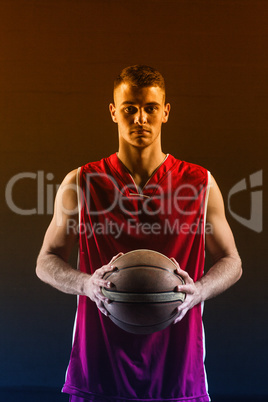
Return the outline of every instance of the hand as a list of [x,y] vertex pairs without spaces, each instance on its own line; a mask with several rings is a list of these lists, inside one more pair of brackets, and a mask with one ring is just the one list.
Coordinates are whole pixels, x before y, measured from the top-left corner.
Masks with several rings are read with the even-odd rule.
[[186,314],[188,310],[189,310],[197,304],[201,302],[201,297],[200,288],[197,282],[195,284],[194,282],[187,272],[181,269],[177,261],[173,258],[170,259],[176,264],[177,268],[177,274],[181,276],[186,284],[178,286],[176,290],[182,292],[186,293],[186,296],[184,301],[177,309],[180,314],[179,315],[174,321],[174,324],[182,320],[182,319]]
[[114,268],[112,264],[115,260],[124,253],[119,253],[111,259],[111,261],[107,264],[98,269],[90,276],[85,285],[85,295],[89,297],[93,301],[95,302],[98,308],[104,315],[108,316],[108,312],[104,306],[104,302],[110,302],[102,293],[101,288],[102,287],[110,288],[112,285],[109,281],[102,279],[106,272],[113,271]]

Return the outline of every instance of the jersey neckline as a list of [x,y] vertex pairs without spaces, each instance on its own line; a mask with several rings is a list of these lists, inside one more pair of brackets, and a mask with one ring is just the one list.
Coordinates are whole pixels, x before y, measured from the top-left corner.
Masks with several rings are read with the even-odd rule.
[[110,167],[116,174],[124,184],[124,185],[128,187],[129,195],[135,196],[146,197],[150,197],[155,192],[157,187],[166,175],[168,171],[172,168],[177,160],[170,154],[166,154],[166,156],[160,165],[156,168],[143,187],[141,188],[136,184],[130,172],[119,158],[115,152],[106,159]]

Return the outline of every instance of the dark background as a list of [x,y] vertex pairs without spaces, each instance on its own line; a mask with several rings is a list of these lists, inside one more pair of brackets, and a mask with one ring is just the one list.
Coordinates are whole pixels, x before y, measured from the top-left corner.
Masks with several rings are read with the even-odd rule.
[[[211,171],[221,188],[226,205],[226,214],[233,231],[243,262],[244,274],[239,283],[218,298],[206,302],[204,317],[207,345],[206,365],[210,392],[215,401],[226,401],[232,396],[234,401],[257,401],[259,397],[268,397],[267,352],[267,235],[265,221],[262,232],[255,232],[234,219],[227,207],[228,192],[238,182],[261,169],[265,178],[267,169],[268,33],[268,2],[257,0],[176,0],[137,0],[130,2],[119,0],[0,0],[0,79],[1,189],[0,352],[0,401],[54,401],[67,400],[59,394],[70,354],[76,296],[64,295],[40,282],[35,275],[35,263],[46,228],[51,218],[52,201],[58,185],[67,172],[89,161],[97,160],[117,150],[117,128],[110,119],[108,105],[112,98],[112,81],[124,66],[140,63],[152,65],[162,71],[167,83],[167,99],[172,105],[170,120],[163,128],[163,150],[179,158],[202,165]],[[20,215],[11,210],[5,199],[5,189],[12,176],[26,171],[33,177],[20,180],[13,186],[13,202],[22,209],[39,208],[34,215]],[[238,215],[250,219],[250,191],[245,191],[233,197],[231,207]],[[37,188],[39,184],[39,201],[37,206]]]

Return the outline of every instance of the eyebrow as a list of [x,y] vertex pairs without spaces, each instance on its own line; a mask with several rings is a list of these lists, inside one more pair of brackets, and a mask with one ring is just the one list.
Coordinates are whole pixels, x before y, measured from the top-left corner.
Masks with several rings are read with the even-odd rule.
[[[135,102],[129,101],[125,101],[121,103],[121,105],[125,105],[127,104],[134,105],[137,103]],[[149,102],[145,104],[148,105],[159,105],[159,106],[161,105],[157,102]]]

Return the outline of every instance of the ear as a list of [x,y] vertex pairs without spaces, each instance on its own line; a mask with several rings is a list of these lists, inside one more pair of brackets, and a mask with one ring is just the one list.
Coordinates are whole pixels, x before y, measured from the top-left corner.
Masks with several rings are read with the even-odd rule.
[[116,123],[117,123],[116,110],[116,108],[114,104],[112,103],[110,103],[109,106],[109,108],[111,115],[112,120]]
[[166,105],[165,103],[163,117],[162,122],[165,123],[168,121],[169,114],[170,112],[171,106],[168,102]]

